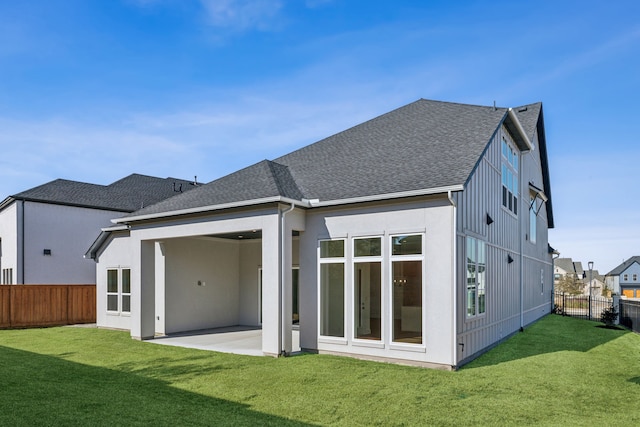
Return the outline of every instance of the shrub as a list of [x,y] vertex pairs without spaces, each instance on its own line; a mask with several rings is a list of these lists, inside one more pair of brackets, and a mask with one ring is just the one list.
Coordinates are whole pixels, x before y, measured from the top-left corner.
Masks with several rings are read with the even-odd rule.
[[601,319],[600,317],[601,322],[608,326],[613,326],[618,317],[618,313],[616,309],[613,305],[611,305],[603,310],[601,314]]

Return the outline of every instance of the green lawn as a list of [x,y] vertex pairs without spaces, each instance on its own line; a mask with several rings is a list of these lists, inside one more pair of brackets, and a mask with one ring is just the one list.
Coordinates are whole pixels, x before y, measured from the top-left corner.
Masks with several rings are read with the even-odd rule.
[[596,323],[553,315],[547,317],[457,372],[447,372],[319,355],[305,355],[279,359],[232,355],[133,341],[126,332],[64,327],[59,328],[0,331],[0,425],[14,426],[53,425],[252,425],[442,425],[463,426],[486,425],[640,425],[640,336],[623,330],[603,329]]

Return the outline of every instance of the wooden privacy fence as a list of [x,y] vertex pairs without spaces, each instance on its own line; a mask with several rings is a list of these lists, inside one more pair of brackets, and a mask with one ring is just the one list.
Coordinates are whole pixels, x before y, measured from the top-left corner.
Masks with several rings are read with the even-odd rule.
[[0,285],[0,328],[12,328],[35,327],[87,323],[96,323],[96,285]]

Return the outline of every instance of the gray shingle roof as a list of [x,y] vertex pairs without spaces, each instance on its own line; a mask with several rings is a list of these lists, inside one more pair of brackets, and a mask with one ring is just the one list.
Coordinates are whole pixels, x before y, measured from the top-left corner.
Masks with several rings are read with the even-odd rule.
[[[150,215],[281,196],[297,200],[304,198],[325,201],[341,200],[465,185],[485,149],[502,122],[507,120],[508,109],[443,102],[420,99],[412,103],[271,161],[264,161],[214,181],[195,190],[137,211],[132,216]],[[524,120],[523,128],[532,137],[538,121],[541,104],[532,104],[516,114]]]
[[558,258],[554,260],[554,264],[555,266],[560,268],[568,273],[576,273],[573,261],[571,258]]
[[132,212],[149,205],[179,194],[181,189],[185,192],[194,188],[193,182],[171,178],[159,178],[137,174],[132,174],[107,186],[67,180],[58,179],[11,196],[9,199],[41,202],[110,210],[122,212]]
[[613,269],[608,273],[607,272],[607,276],[612,276],[619,275],[627,269],[633,264],[636,263],[640,264],[640,256],[633,256],[625,261],[621,264]]

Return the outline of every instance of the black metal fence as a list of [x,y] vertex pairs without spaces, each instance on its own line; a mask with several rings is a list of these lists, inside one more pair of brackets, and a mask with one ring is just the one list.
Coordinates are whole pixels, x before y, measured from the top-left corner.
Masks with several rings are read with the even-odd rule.
[[613,302],[612,298],[595,296],[591,297],[586,295],[574,295],[558,292],[554,292],[554,312],[558,314],[590,320],[600,321],[602,311],[611,306]]
[[634,300],[629,300],[621,299],[620,302],[619,312],[620,312],[619,318],[620,320],[620,324],[632,330],[637,333],[640,333],[640,301]]

